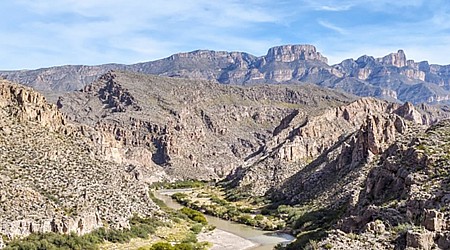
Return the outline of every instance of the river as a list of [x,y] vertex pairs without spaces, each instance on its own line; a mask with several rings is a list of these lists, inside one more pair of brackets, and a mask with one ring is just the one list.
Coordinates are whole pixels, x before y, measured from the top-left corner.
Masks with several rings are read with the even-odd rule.
[[[225,231],[243,238],[257,244],[257,246],[250,248],[245,249],[258,250],[269,250],[273,249],[279,243],[287,243],[293,241],[295,238],[291,235],[284,233],[276,233],[278,232],[260,230],[246,225],[236,223],[207,215],[204,216],[207,218],[209,224],[214,225],[218,229]],[[165,204],[169,207],[175,209],[179,209],[183,207],[173,200],[170,196],[175,193],[180,192],[188,192],[192,189],[166,189],[164,190],[158,190],[155,194],[156,198],[163,200]],[[242,250],[240,249],[234,249],[237,250]]]

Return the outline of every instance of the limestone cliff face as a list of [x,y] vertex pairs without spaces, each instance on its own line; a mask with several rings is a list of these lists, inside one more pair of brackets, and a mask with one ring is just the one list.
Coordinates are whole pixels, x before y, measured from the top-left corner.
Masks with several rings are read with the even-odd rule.
[[17,118],[20,122],[31,121],[35,121],[44,126],[56,131],[57,130],[66,123],[62,114],[58,111],[57,106],[47,103],[44,96],[28,88],[20,87],[16,84],[4,80],[0,80],[0,108],[7,112],[8,114]]
[[244,85],[266,83],[313,83],[318,85],[341,90],[363,97],[370,96],[397,102],[428,103],[448,103],[450,99],[450,81],[449,66],[435,65],[425,61],[417,62],[407,59],[405,52],[400,50],[380,58],[364,55],[355,60],[347,59],[336,65],[327,65],[327,59],[312,45],[283,45],[270,48],[266,55],[257,57],[244,52],[234,52],[202,50],[175,54],[169,57],[160,60],[129,65],[115,64],[110,64],[95,66],[64,66],[33,70],[11,71],[0,71],[0,76],[32,87],[45,93],[52,101],[56,101],[57,94],[82,88],[110,70],[123,70],[140,73],[182,78],[215,80],[224,84]]
[[[85,124],[100,133],[90,138],[102,148],[103,155],[119,163],[154,169],[162,169],[170,176],[178,178],[215,179],[224,176],[241,164],[268,141],[273,135],[273,130],[284,116],[298,109],[303,113],[321,110],[328,106],[335,106],[349,101],[351,97],[343,94],[317,88],[313,86],[258,86],[245,88],[220,85],[214,82],[185,80],[119,72],[110,72],[80,92],[65,95],[60,99],[59,107],[71,119]],[[113,96],[117,102],[105,102],[104,95]],[[118,93],[127,96],[122,98]]]
[[48,104],[43,96],[28,88],[2,80],[0,84],[0,206],[3,211],[0,215],[0,234],[10,237],[23,236],[32,233],[54,232],[63,233],[74,232],[84,234],[102,226],[106,223],[115,228],[129,227],[128,220],[133,214],[152,215],[157,209],[156,205],[148,198],[147,187],[139,177],[140,170],[105,160],[98,147],[89,138],[96,133],[84,126],[67,121],[54,104]]
[[398,50],[398,52],[396,53],[392,53],[382,58],[377,59],[377,62],[387,65],[393,65],[391,66],[401,67],[399,68],[406,66],[407,62],[406,60],[406,56],[403,50]]
[[[367,82],[372,86],[377,86],[382,88],[378,91],[366,92],[354,92],[356,83],[352,80],[352,87],[348,87],[352,93],[380,97],[389,100],[398,100],[404,102],[408,101],[414,103],[446,103],[449,95],[449,87],[447,79],[447,75],[444,71],[446,66],[429,65],[428,62],[415,62],[412,60],[407,60],[405,53],[401,50],[395,52],[381,58],[375,58],[368,56],[362,56],[356,60],[350,59],[345,60],[341,63],[333,66],[338,70],[342,72],[345,76],[349,77],[348,81],[353,78]],[[387,92],[396,94],[386,95]]]
[[356,204],[361,188],[360,188],[372,166],[370,162],[383,152],[386,148],[400,136],[408,131],[408,125],[402,118],[392,114],[375,114],[373,115],[368,115],[358,130],[346,138],[339,141],[330,149],[326,151],[314,161],[309,164],[272,191],[276,199],[287,199],[290,203],[294,204],[298,203],[303,204],[310,202],[314,204],[320,204],[320,207],[331,207],[336,209],[343,204]]
[[340,75],[340,72],[334,70],[327,65],[327,58],[317,51],[313,45],[286,45],[270,48],[265,56],[258,57],[242,52],[233,52],[202,50],[175,54],[167,58],[155,61],[130,65],[112,64],[93,66],[65,66],[34,70],[14,71],[0,71],[0,75],[7,79],[19,82],[44,92],[50,97],[54,98],[53,92],[61,92],[77,90],[82,88],[110,70],[124,70],[141,73],[184,78],[214,80],[227,84],[241,84],[268,83],[303,80],[311,80],[320,78],[320,74]]
[[299,60],[316,60],[320,61],[324,63],[328,63],[328,60],[318,52],[317,52],[315,47],[311,45],[286,45],[274,47],[269,49],[267,54],[265,57],[267,63],[275,61],[276,62],[291,62]]
[[[264,147],[250,158],[230,176],[230,181],[241,189],[246,190],[258,195],[263,195],[270,189],[282,184],[287,179],[302,169],[332,147],[357,131],[363,129],[359,128],[365,123],[368,128],[369,134],[364,147],[373,154],[379,154],[386,140],[395,139],[395,129],[394,122],[398,123],[399,129],[403,126],[401,121],[394,121],[387,123],[385,118],[381,120],[374,115],[387,114],[392,114],[404,108],[399,105],[368,98],[358,100],[350,104],[328,109],[316,115],[297,112],[286,117],[276,129],[276,135],[266,143]],[[355,155],[355,160],[360,158]]]
[[[369,173],[364,183],[364,187],[354,205],[349,209],[348,213],[337,227],[346,232],[353,232],[369,238],[371,234],[384,234],[386,238],[397,238],[397,240],[386,244],[386,248],[427,249],[447,249],[450,245],[449,237],[450,233],[450,224],[448,210],[444,208],[449,200],[447,171],[448,167],[445,153],[447,146],[443,143],[446,139],[449,126],[449,121],[443,121],[425,130],[414,130],[402,139],[398,140],[385,150],[379,159],[375,161],[375,166]],[[342,245],[345,240],[341,237],[335,235],[326,240],[335,244]],[[383,226],[382,231],[376,230],[372,232],[368,225],[376,223]],[[402,233],[392,229],[405,224],[412,225]]]

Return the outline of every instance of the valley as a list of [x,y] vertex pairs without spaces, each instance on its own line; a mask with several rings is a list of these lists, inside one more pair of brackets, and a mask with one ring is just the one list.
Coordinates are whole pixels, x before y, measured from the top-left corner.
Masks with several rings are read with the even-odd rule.
[[33,71],[1,72],[5,78],[0,81],[0,249],[198,249],[287,249],[450,249],[449,169],[450,111],[446,104],[447,82],[446,67],[408,60],[402,50],[379,59],[366,56],[329,66],[326,58],[311,45],[286,45],[272,48],[262,58],[239,52],[197,51],[177,54],[158,61],[131,65],[67,66]]

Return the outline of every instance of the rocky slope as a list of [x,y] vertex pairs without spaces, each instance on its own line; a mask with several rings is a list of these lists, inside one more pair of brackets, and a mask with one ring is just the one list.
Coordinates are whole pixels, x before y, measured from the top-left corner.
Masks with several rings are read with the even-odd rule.
[[97,81],[80,91],[66,94],[58,100],[57,105],[71,120],[80,122],[100,132],[101,138],[92,138],[102,149],[102,154],[120,163],[125,163],[145,169],[149,167],[161,167],[171,176],[181,178],[212,179],[222,178],[263,147],[274,134],[280,120],[294,112],[308,113],[321,111],[328,107],[339,106],[353,100],[352,96],[308,85],[298,86],[283,86],[267,85],[248,87],[226,86],[210,81],[198,81],[144,75],[126,72],[112,72],[104,75]]
[[373,99],[364,98],[348,104],[325,110],[318,114],[302,114],[296,111],[281,121],[274,134],[261,150],[248,159],[227,178],[228,185],[235,188],[234,192],[271,197],[275,203],[293,206],[303,212],[292,225],[294,233],[299,232],[299,239],[287,249],[317,248],[332,249],[402,249],[408,248],[431,249],[436,246],[440,249],[449,249],[447,203],[444,198],[447,194],[447,131],[450,127],[449,122],[445,120],[429,126],[438,119],[448,118],[448,114],[438,109],[424,105],[415,107],[409,103],[401,105]]
[[48,104],[43,96],[30,89],[1,79],[0,87],[0,234],[8,237],[21,236],[36,232],[46,232],[50,231],[63,233],[76,232],[82,234],[103,226],[118,227],[128,227],[128,220],[133,214],[152,215],[157,211],[156,205],[149,199],[146,185],[127,167],[104,160],[87,134],[86,128],[80,125],[69,123],[53,104]]
[[449,181],[448,139],[450,128],[450,122],[446,120],[432,126],[425,131],[410,134],[401,140],[394,143],[373,163],[374,167],[370,171],[364,182],[359,196],[335,228],[319,245],[327,243],[333,245],[335,249],[348,249],[354,247],[373,247],[385,249],[450,249],[450,213],[448,205],[450,196]]
[[[244,164],[228,177],[230,184],[242,191],[249,192],[254,195],[270,195],[270,190],[276,187],[285,185],[292,186],[289,191],[302,187],[302,181],[295,178],[295,176],[310,181],[312,187],[320,177],[310,178],[305,171],[316,172],[317,168],[322,168],[321,164],[331,164],[336,167],[337,163],[333,162],[334,158],[326,155],[333,155],[342,154],[345,147],[356,143],[358,133],[365,130],[364,126],[370,125],[374,129],[382,129],[377,134],[394,133],[390,130],[401,130],[400,126],[407,120],[422,124],[426,120],[424,116],[415,109],[411,104],[407,103],[402,106],[395,104],[370,98],[363,98],[352,103],[334,108],[330,108],[321,113],[295,114],[287,121],[283,120],[279,126],[280,130],[276,136],[266,143],[264,148],[246,160]],[[351,153],[351,161],[358,162],[362,157]],[[372,146],[371,150],[377,155],[380,151],[379,146]],[[390,123],[388,132],[381,131]],[[344,165],[348,164],[353,165],[357,163],[339,162]],[[281,190],[277,190],[278,195]],[[382,141],[378,143],[386,143]],[[292,184],[288,183],[292,180]]]
[[404,50],[400,50],[396,53],[392,53],[382,58],[374,58],[370,56],[362,56],[356,60],[348,59],[333,67],[343,73],[345,77],[349,79],[367,82],[372,86],[378,88],[382,92],[371,94],[371,96],[383,97],[387,99],[406,101],[411,101],[415,103],[447,103],[449,99],[449,91],[450,89],[448,71],[449,66],[431,65],[426,61],[420,62],[415,62],[412,60],[407,60]]
[[160,60],[129,65],[111,64],[92,66],[64,66],[33,70],[9,71],[0,71],[2,77],[30,86],[44,93],[53,100],[56,93],[78,90],[82,88],[110,70],[123,70],[147,74],[196,79],[216,80],[221,83],[243,85],[265,83],[305,82],[342,90],[361,96],[373,96],[396,102],[429,103],[449,103],[450,85],[449,65],[445,66],[407,60],[405,53],[401,50],[378,59],[365,55],[356,60],[348,59],[336,65],[328,65],[326,58],[311,45],[284,45],[270,48],[265,56],[258,57],[242,52],[233,52],[202,50],[176,54]]
[[[300,217],[293,229],[300,238],[315,239],[318,247],[332,246],[337,249],[378,249],[433,248],[449,249],[448,174],[448,140],[450,125],[441,119],[450,117],[446,106],[401,104],[369,98],[357,99],[352,95],[311,85],[275,85],[235,86],[220,84],[214,80],[194,80],[112,71],[80,89],[60,96],[54,105],[48,104],[43,96],[27,88],[2,80],[0,87],[0,206],[0,233],[11,236],[46,231],[83,233],[102,226],[126,227],[128,218],[134,213],[150,215],[155,213],[157,207],[148,199],[146,187],[149,182],[168,179],[219,179],[227,176],[227,180],[236,190],[254,195],[270,196],[277,203],[301,208],[308,212]],[[304,62],[326,65],[325,59],[311,47],[298,47],[274,48],[264,60],[268,65]],[[372,61],[374,65],[390,70],[409,67],[402,52]],[[198,52],[204,66],[208,61],[210,52]],[[304,244],[299,240],[287,249],[297,249]],[[349,69],[332,68],[352,75]]]

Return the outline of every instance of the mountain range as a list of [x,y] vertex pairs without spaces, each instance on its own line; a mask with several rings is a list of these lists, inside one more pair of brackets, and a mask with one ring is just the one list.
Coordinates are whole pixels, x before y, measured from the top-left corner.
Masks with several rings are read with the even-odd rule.
[[55,99],[55,92],[65,92],[80,89],[110,70],[120,70],[165,76],[198,79],[215,80],[222,84],[249,85],[265,83],[272,84],[289,83],[293,84],[310,83],[329,88],[341,90],[360,96],[370,96],[396,102],[429,103],[440,103],[444,104],[450,102],[450,64],[445,66],[407,60],[404,51],[400,50],[380,58],[364,55],[355,60],[347,59],[338,64],[329,65],[327,59],[311,45],[284,45],[270,48],[265,56],[258,57],[244,52],[234,52],[199,50],[186,53],[179,53],[163,59],[130,65],[118,64],[109,64],[93,66],[63,66],[31,70],[7,71],[0,71],[2,77],[34,88],[45,93],[49,97]]
[[0,247],[15,238],[45,232],[86,234],[100,228],[129,229],[131,216],[163,216],[166,212],[149,196],[149,185],[157,181],[194,180],[220,181],[230,194],[267,199],[278,210],[291,208],[297,211],[292,222],[285,229],[297,236],[297,240],[285,248],[341,249],[450,249],[450,208],[449,160],[450,110],[446,105],[449,86],[449,67],[408,60],[402,50],[380,58],[365,56],[329,66],[326,58],[311,45],[287,45],[270,48],[266,56],[258,57],[239,52],[197,51],[177,54],[157,61],[132,65],[66,66],[43,69],[1,72],[0,88]]

